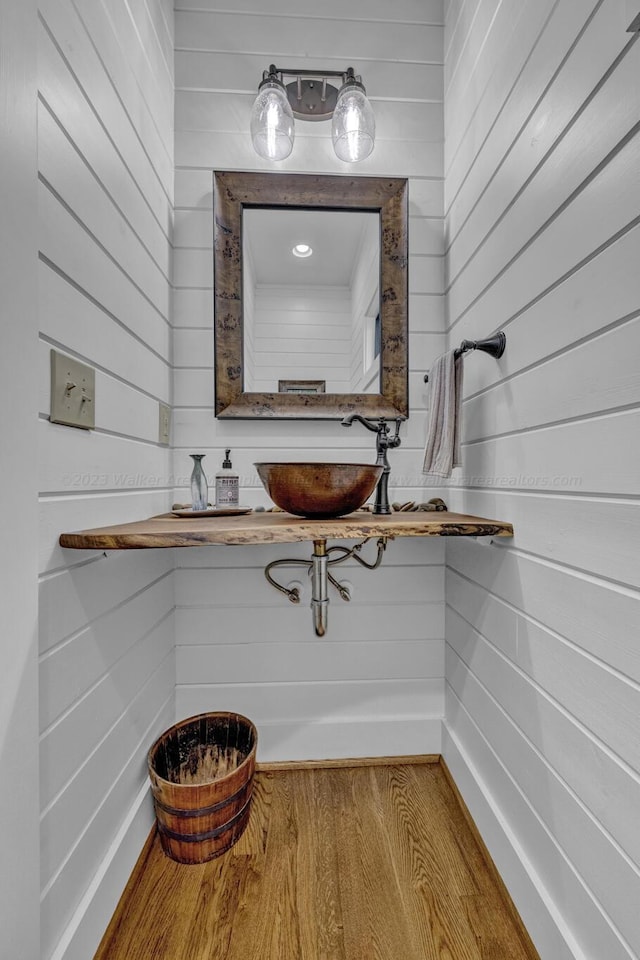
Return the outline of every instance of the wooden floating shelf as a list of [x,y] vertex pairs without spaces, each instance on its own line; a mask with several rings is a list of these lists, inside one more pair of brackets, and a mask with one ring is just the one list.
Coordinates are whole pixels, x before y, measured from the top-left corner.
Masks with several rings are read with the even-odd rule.
[[510,523],[446,511],[427,513],[410,513],[400,512],[387,516],[376,516],[366,511],[358,511],[345,517],[325,520],[309,520],[278,512],[259,512],[236,516],[180,519],[170,513],[135,522],[61,534],[59,544],[66,548],[108,550],[193,547],[221,544],[232,545],[299,542],[321,539],[357,539],[370,537],[478,536],[513,537],[513,528]]

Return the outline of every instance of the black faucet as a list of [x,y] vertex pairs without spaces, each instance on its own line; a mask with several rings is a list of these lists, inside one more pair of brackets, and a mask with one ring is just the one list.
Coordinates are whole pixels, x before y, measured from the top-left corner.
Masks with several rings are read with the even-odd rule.
[[391,470],[387,455],[387,449],[400,446],[401,440],[399,435],[400,425],[405,418],[399,417],[395,419],[396,426],[394,435],[390,437],[388,422],[382,417],[375,421],[371,421],[356,413],[352,413],[344,417],[341,422],[343,426],[349,427],[356,420],[368,429],[377,434],[376,440],[377,464],[384,468],[376,489],[376,495],[373,513],[379,515],[387,515],[392,513],[388,498],[388,481]]

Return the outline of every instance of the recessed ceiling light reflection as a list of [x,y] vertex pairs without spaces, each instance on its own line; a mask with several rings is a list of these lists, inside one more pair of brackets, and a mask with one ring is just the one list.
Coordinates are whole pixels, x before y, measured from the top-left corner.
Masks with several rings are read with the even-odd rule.
[[313,250],[310,245],[302,243],[293,246],[292,251],[294,255],[299,258],[307,258],[311,256],[313,252]]

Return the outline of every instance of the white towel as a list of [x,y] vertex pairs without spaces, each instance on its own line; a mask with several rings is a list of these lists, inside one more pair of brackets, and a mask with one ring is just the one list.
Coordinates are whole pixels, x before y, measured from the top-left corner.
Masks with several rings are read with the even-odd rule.
[[430,414],[423,469],[423,473],[443,477],[450,477],[452,468],[461,465],[461,454],[460,433],[463,368],[462,356],[454,357],[455,350],[451,350],[436,359],[429,374],[429,402]]

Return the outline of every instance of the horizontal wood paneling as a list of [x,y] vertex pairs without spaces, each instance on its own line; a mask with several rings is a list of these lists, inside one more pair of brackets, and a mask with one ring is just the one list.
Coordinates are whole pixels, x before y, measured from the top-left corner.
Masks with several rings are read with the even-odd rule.
[[[177,657],[177,683],[191,684],[197,681],[199,677],[216,675],[220,682],[237,683],[304,682],[311,678],[323,681],[362,680],[401,680],[409,678],[441,678],[444,669],[443,646],[439,639],[428,645],[424,640],[413,641],[397,640],[372,642],[369,637],[360,634],[361,639],[333,644],[331,658],[327,657],[326,643],[317,641],[269,641],[237,643],[189,644],[180,647]],[[341,619],[339,610],[332,619]]]
[[[640,372],[635,361],[640,352],[640,320],[636,318],[618,325],[613,329],[547,361],[542,369],[536,366],[474,399],[465,410],[465,435],[467,442],[502,433],[519,431],[545,424],[596,414],[640,403]],[[540,376],[548,376],[548,389],[541,393],[539,386]],[[615,378],[610,372],[615,369]]]
[[303,17],[268,15],[249,17],[227,12],[202,12],[182,9],[176,17],[175,45],[178,49],[205,50],[255,49],[257,43],[264,52],[282,48],[284,30],[288,49],[298,51],[306,49],[312,36],[315,49],[330,51],[333,59],[342,58],[357,65],[360,57],[387,60],[392,50],[401,50],[403,60],[440,63],[442,59],[442,27],[430,23],[373,22],[365,32],[358,21],[345,18],[343,9],[334,18],[310,16]]
[[477,488],[479,490],[447,491],[450,509],[459,510],[464,503],[475,515],[508,517],[515,530],[514,545],[526,552],[561,565],[567,565],[583,573],[616,581],[635,590],[640,579],[640,565],[635,547],[640,520],[635,499],[602,498],[530,493],[520,494],[509,492],[508,488],[498,491]]
[[[483,247],[484,256],[473,260],[474,268],[484,265],[484,269],[474,277],[466,270],[462,280],[451,288],[449,295],[450,314],[456,337],[464,334],[464,327],[456,321],[473,305],[474,311],[491,317],[495,327],[512,316],[579,265],[603,244],[637,220],[637,210],[629,207],[628,198],[638,189],[639,147],[637,136],[621,148],[604,168],[595,173],[568,205],[562,208],[541,234],[534,234],[519,256],[511,250],[513,261],[506,265],[493,245]],[[601,212],[597,218],[592,217],[594,208]]]
[[[634,495],[638,492],[637,479],[640,474],[640,451],[624,445],[624,438],[634,435],[640,423],[640,411],[634,409],[527,432],[525,446],[520,434],[467,444],[465,452],[465,469],[471,485],[485,486],[487,478],[496,478],[498,485],[527,489],[573,489],[583,495],[599,493],[615,496]],[[593,456],[594,449],[598,451],[598,457]]]
[[129,275],[130,266],[122,267],[113,261],[107,253],[54,196],[48,187],[41,183],[40,188],[41,232],[40,254],[61,273],[100,305],[104,312],[108,313],[161,356],[168,355],[169,329],[167,320],[145,296]]
[[[176,132],[215,131],[222,130],[230,134],[246,135],[247,122],[255,99],[255,91],[231,94],[224,92],[196,91],[176,91],[176,114],[180,122]],[[377,121],[383,128],[387,137],[440,143],[443,120],[443,106],[441,102],[403,102],[376,100],[368,90]],[[326,127],[321,123],[308,125],[304,130],[305,137],[325,140],[327,135]],[[296,136],[304,131],[296,130]]]
[[46,654],[40,658],[40,681],[44,691],[40,708],[40,728],[45,730],[114,667],[117,662],[128,655],[135,643],[149,632],[159,620],[164,620],[173,609],[173,595],[170,586],[170,574],[158,579],[145,590],[133,595]]
[[[452,259],[458,266],[455,272],[450,271],[451,301],[455,316],[464,309],[456,289],[482,289],[487,277],[497,276],[513,258],[545,225],[549,218],[562,217],[562,204],[571,203],[574,193],[584,191],[586,197],[578,199],[576,209],[578,216],[582,206],[593,204],[589,181],[595,170],[596,203],[599,199],[598,190],[607,190],[607,179],[603,172],[602,181],[597,175],[598,167],[621,143],[637,122],[637,100],[639,93],[640,54],[635,44],[619,66],[609,83],[595,95],[557,145],[517,200],[507,199],[509,178],[503,188],[507,196],[503,201],[492,195],[487,199],[486,210],[480,203],[476,208],[475,214],[485,230],[488,216],[494,225],[490,238],[474,230],[475,220],[468,222]],[[619,163],[612,161],[611,176],[621,178],[623,187],[635,185],[634,164],[637,148],[630,145],[631,153]],[[596,122],[605,109],[611,119],[604,128]],[[496,206],[509,206],[498,222],[494,221]],[[587,233],[585,240],[592,243],[589,252],[598,245]],[[610,203],[616,208],[616,195],[612,193]],[[612,100],[616,105],[615,112],[608,106]],[[572,212],[570,205],[567,212],[570,221]]]
[[[442,0],[397,0],[391,9],[385,0],[352,0],[349,9],[349,17],[354,20],[377,21],[394,21],[443,25],[444,20]],[[175,0],[175,10],[216,11],[228,11],[228,0]],[[278,0],[270,6],[270,15],[304,18],[310,16],[297,0]],[[322,15],[327,18],[342,19],[345,13],[341,0],[327,0],[322,9]],[[264,7],[260,0],[244,0],[242,9],[244,13],[264,15]],[[312,16],[316,16],[318,11],[314,10]]]
[[275,725],[291,723],[330,723],[334,724],[375,720],[431,717],[441,719],[443,712],[443,688],[442,679],[366,681],[272,683],[264,684],[201,684],[178,685],[176,693],[176,707],[178,716],[186,716],[211,709],[211,703],[218,710],[235,710],[251,717],[260,730],[260,724]]
[[149,116],[149,132],[144,128],[148,152],[153,156],[168,196],[171,196],[173,172],[172,153],[172,136],[174,105],[173,98],[166,93],[173,88],[172,48],[152,21],[151,3],[122,5],[115,0],[104,0],[103,4],[109,19],[99,10],[81,11],[88,29],[95,35],[102,36],[106,22],[110,22],[114,43],[108,46],[103,42],[103,55],[106,61],[105,48],[112,58],[107,64],[110,74],[118,79],[117,83],[119,91],[130,91],[131,110]]
[[[168,659],[161,669],[150,675],[149,682],[131,705],[130,738],[132,757],[123,769],[123,755],[119,755],[117,764],[111,770],[123,772],[114,780],[112,789],[89,823],[86,830],[72,848],[60,871],[52,878],[53,882],[48,886],[42,900],[42,932],[49,942],[55,943],[69,923],[74,928],[80,924],[85,910],[78,911],[69,908],[81,906],[72,900],[78,889],[88,890],[95,878],[95,862],[100,863],[102,872],[107,863],[115,856],[109,840],[119,838],[119,831],[133,802],[148,776],[144,760],[148,747],[166,726],[172,715],[171,689],[173,678],[173,665]],[[171,708],[166,710],[159,697],[164,692]],[[154,686],[156,697],[144,699]],[[94,928],[93,935],[99,940],[102,931]],[[118,891],[111,891],[111,898],[117,900]],[[100,890],[93,898],[98,898],[104,893]],[[66,816],[72,816],[74,811],[67,811]]]
[[[98,430],[153,444],[158,443],[158,400],[148,396],[134,387],[124,383],[119,377],[113,377],[96,368],[95,375],[95,388],[100,401],[95,410],[95,426]],[[51,365],[51,342],[41,340],[39,346],[39,411],[42,418],[48,417],[50,407]]]
[[42,612],[40,623],[40,653],[45,652],[131,597],[136,593],[145,591],[153,582],[169,575],[173,567],[173,558],[165,552],[154,552],[146,555],[145,565],[140,564],[140,558],[136,554],[94,555],[92,562],[62,570],[41,579],[40,588],[40,608]]
[[[175,149],[175,162],[181,166],[197,166],[212,169],[246,169],[253,160],[253,150],[247,130],[241,133],[230,133],[221,139],[218,132],[201,131],[195,132],[182,131],[176,134]],[[344,172],[345,163],[336,158],[330,138],[320,139],[302,130],[297,131],[295,149],[289,158],[280,162],[280,169],[285,172],[296,173],[323,173]],[[403,166],[401,174],[410,177],[424,176],[426,170],[433,177],[442,177],[442,144],[423,139],[409,140],[402,140]],[[397,176],[399,172],[397,163],[398,143],[396,138],[386,139],[384,128],[377,133],[376,146],[372,154],[360,163],[360,174],[374,176]]]
[[42,455],[42,492],[46,494],[54,492],[76,493],[83,488],[94,492],[102,490],[151,489],[168,488],[170,481],[167,460],[167,450],[156,443],[140,443],[133,458],[131,443],[129,439],[98,432],[75,431],[70,436],[70,428],[40,420],[40,431]]
[[[500,11],[501,5],[499,0],[488,0],[481,4],[465,4],[460,8],[457,28],[449,39],[444,69],[445,92],[457,100],[465,95],[473,70],[460,69],[463,55],[465,60],[464,67],[468,62],[476,67],[475,72],[479,72],[478,67],[479,55],[487,41],[487,36],[491,36],[488,29]],[[470,93],[472,97],[479,95],[471,87]],[[469,113],[474,111],[471,104]],[[447,20],[451,12],[447,10]],[[481,90],[482,84],[477,83]]]
[[[452,210],[454,198],[461,211],[469,212],[469,196],[475,198],[499,170],[503,156],[497,152],[505,137],[511,143],[565,57],[576,37],[576,24],[582,26],[593,10],[594,3],[585,4],[577,0],[561,0],[557,4],[543,3],[519,5],[517,20],[512,22],[508,45],[500,30],[496,30],[495,43],[504,43],[499,53],[491,60],[483,56],[461,73],[469,76],[470,88],[467,95],[475,98],[474,111],[457,111],[461,116],[448,115],[446,145],[447,205],[450,209],[452,236],[458,231],[453,225],[460,214]],[[481,67],[484,82],[474,83],[474,69],[476,64]],[[501,11],[502,15],[509,17],[508,11]]]
[[[151,676],[158,669],[164,669],[165,681],[163,691],[153,684],[144,685],[124,713],[119,716],[100,743],[100,749],[88,752],[77,772],[54,801],[47,806],[42,818],[41,874],[44,888],[57,872],[81,833],[81,825],[73,816],[73,811],[81,809],[91,812],[98,810],[128,766],[135,770],[135,778],[141,786],[145,773],[144,754],[139,753],[139,740],[146,731],[144,727],[137,729],[138,722],[143,720],[148,709],[152,709],[151,718],[173,700],[170,663],[164,662],[172,657],[173,639],[173,625],[171,616],[165,616],[157,622],[143,642]],[[129,655],[130,662],[135,665],[134,657]],[[163,699],[158,699],[161,692],[165,692]],[[146,742],[147,749],[152,740]]]
[[[484,622],[482,629],[475,629],[457,613],[449,611],[448,634],[450,645],[468,666],[467,683],[479,682],[507,714],[510,720],[545,759],[557,776],[561,778],[592,814],[629,855],[636,864],[640,864],[640,848],[633,811],[637,808],[640,779],[609,750],[603,740],[585,734],[585,727],[576,716],[561,707],[559,699],[540,695],[518,666],[512,650],[505,650],[507,638],[515,642],[515,636],[503,628],[501,632],[493,626],[508,620],[508,612],[498,602],[490,598],[485,606],[494,608],[491,624]],[[449,590],[454,606],[465,608],[465,591],[454,584]]]
[[[635,452],[640,383],[633,361],[638,352],[637,212],[628,198],[638,192],[638,43],[627,33],[624,7],[612,0],[586,4],[563,0],[555,4],[526,2],[510,12],[504,4],[482,31],[470,25],[475,3],[451,9],[451,82],[446,100],[447,292],[451,344],[504,327],[508,344],[503,360],[468,358],[463,412],[464,462],[446,495],[451,508],[508,518],[516,528],[513,542],[498,545],[448,543],[445,755],[543,957],[636,957],[640,947],[636,920],[640,866],[635,813],[640,786],[637,724],[640,670],[637,648],[640,572],[637,560],[639,466]],[[464,75],[475,92],[467,98],[455,79]]]
[[[273,638],[288,637],[290,645],[315,644],[314,634],[309,628],[309,611],[307,603],[296,606],[288,603],[283,596],[279,607],[268,607],[269,631],[258,632],[255,626],[255,610],[261,617],[264,607],[215,606],[215,612],[207,605],[176,608],[176,642],[178,660],[181,655],[180,648],[194,643],[215,645],[228,643],[231,636],[238,645],[249,642],[253,644],[273,642]],[[400,608],[390,603],[383,605],[359,605],[354,602],[344,603],[335,594],[331,601],[330,629],[323,641],[327,656],[331,651],[326,645],[352,643],[356,636],[364,637],[370,642],[399,643],[414,641],[440,641],[444,636],[444,604],[440,601],[405,604]],[[296,577],[296,571],[292,568],[289,583]],[[349,574],[339,579],[353,582]]]
[[95,176],[113,199],[119,211],[123,213],[165,275],[169,276],[169,252],[166,229],[156,217],[131,172],[130,160],[123,174],[118,151],[122,149],[121,137],[116,143],[98,113],[91,109],[91,102],[85,98],[74,72],[62,57],[45,25],[41,23],[38,30],[39,82],[39,95],[73,143],[76,149],[89,165]]
[[[510,550],[489,550],[478,545],[465,542],[448,545],[447,595],[455,598],[454,606],[466,620],[486,635],[483,625],[497,605],[506,604],[515,611],[521,609],[585,651],[636,682],[640,682],[640,652],[637,647],[635,626],[640,615],[640,596],[636,591],[625,588],[555,563]],[[618,620],[615,631],[610,630],[614,617]],[[491,637],[497,636],[497,630],[490,630]]]
[[[637,773],[639,765],[638,747],[634,739],[634,717],[637,712],[638,685],[610,671],[607,685],[602,685],[602,664],[584,655],[581,650],[566,643],[560,637],[552,635],[540,625],[519,616],[515,621],[515,630],[508,639],[517,649],[507,648],[506,655],[514,661],[519,673],[525,673],[537,689],[557,701],[561,700],[564,710],[619,758],[624,758],[628,767]],[[455,613],[451,611],[447,623],[447,642],[465,659],[472,660],[471,651],[480,646],[473,628]],[[480,652],[476,649],[476,658],[480,661]],[[502,647],[501,640],[497,638],[496,645]],[[536,700],[529,689],[529,699]],[[501,668],[493,666],[494,674]],[[503,633],[503,644],[508,637]],[[481,667],[475,674],[481,675]]]
[[[375,452],[371,436],[356,427],[345,431],[338,423],[218,421],[213,417],[212,256],[212,169],[275,170],[275,165],[262,163],[252,151],[247,122],[258,79],[274,49],[284,52],[275,58],[293,67],[341,67],[343,54],[361,72],[376,115],[377,134],[375,152],[353,171],[336,159],[325,126],[297,122],[294,152],[277,170],[356,175],[389,175],[409,178],[411,420],[402,429],[402,447],[392,453],[391,498],[427,500],[438,491],[423,485],[419,467],[425,435],[425,395],[423,374],[444,348],[443,192],[442,173],[442,9],[439,3],[356,3],[347,9],[332,0],[320,12],[283,0],[267,12],[252,0],[236,12],[211,0],[176,8],[176,247],[174,265],[174,472],[176,500],[188,499],[189,451],[197,449],[206,454],[205,469],[212,478],[228,446],[240,477],[241,503],[270,504],[252,464],[263,459],[371,459]],[[407,743],[429,750],[440,745],[444,544],[422,544],[420,549],[390,543],[381,571],[370,573],[351,563],[335,569],[338,578],[354,584],[352,603],[331,597],[329,636],[319,643],[310,624],[308,580],[305,568],[280,571],[285,581],[299,579],[304,585],[302,604],[291,605],[265,582],[263,567],[277,557],[308,556],[309,550],[297,546],[181,552],[176,578],[179,716],[211,703],[246,704],[249,715],[259,714],[261,747],[270,759],[322,757],[406,752]],[[250,347],[283,357],[278,338],[291,317],[279,307]],[[413,678],[427,677],[434,690],[414,695]],[[331,333],[331,307],[320,318],[322,329]],[[289,376],[302,377],[307,368],[296,363]],[[304,322],[312,328],[317,318],[307,309]],[[313,352],[329,354],[315,336]],[[330,364],[342,370],[333,353]]]
[[93,172],[78,154],[48,109],[40,101],[38,113],[39,149],[39,171],[41,179],[54,187],[57,196],[109,256],[112,261],[120,262],[125,272],[129,264],[135,264],[135,278],[131,278],[144,297],[153,305],[161,316],[167,319],[169,298],[167,277],[141,245],[140,240],[121,213],[114,205],[112,198],[103,190],[97,189]]
[[131,331],[117,322],[97,304],[47,263],[40,261],[38,267],[38,298],[41,320],[41,335],[53,348],[64,347],[92,366],[108,371],[127,383],[159,400],[168,401],[170,394],[171,370],[167,359],[152,350]]
[[[589,68],[595,87],[593,94],[584,99],[586,78],[582,62],[564,64],[569,77],[574,77],[575,100],[567,101],[564,85],[560,109],[556,110],[557,87],[553,87],[548,98],[541,101],[488,189],[478,200],[460,232],[450,239],[452,256],[454,249],[458,272],[449,279],[453,283],[464,269],[471,269],[470,259],[482,270],[485,240],[494,258],[498,249],[505,261],[562,205],[637,122],[636,106],[640,60],[637,47],[631,47],[607,84],[597,87],[605,64],[605,70],[627,42],[616,17],[611,16],[613,4],[605,4],[590,28],[590,45],[585,42],[576,48]],[[514,171],[524,178],[528,170],[533,179],[515,201],[510,189]],[[487,222],[495,224],[489,245],[486,234]],[[605,110],[608,115],[607,125],[597,121]],[[550,114],[555,118],[552,124],[545,121]],[[532,136],[535,140],[535,151],[530,150]],[[579,110],[574,119],[572,113]]]
[[[511,378],[520,372],[553,358],[555,354],[579,344],[581,340],[599,335],[611,325],[633,315],[638,310],[637,291],[627,280],[634,269],[640,244],[640,226],[635,226],[604,247],[601,251],[514,317],[508,325],[509,349],[496,364],[488,357],[485,362],[465,364],[465,395],[470,396],[503,379]],[[572,381],[579,375],[577,371],[572,374]],[[536,335],[531,337],[531,330],[536,330]]]
[[2,952],[8,956],[39,957],[38,806],[38,775],[37,578],[36,547],[38,536],[36,513],[38,484],[35,470],[37,397],[26,385],[37,363],[37,214],[36,183],[37,11],[37,0],[25,0],[19,4],[0,7],[0,193],[0,262],[2,349],[0,356],[0,396],[5,414],[2,429],[2,470],[0,474],[0,497],[4,506],[0,552],[0,575],[2,582],[2,672],[0,682],[0,761],[4,784],[12,784],[0,794],[0,820],[10,826],[3,838],[0,877],[0,921]]
[[[235,449],[244,448],[252,455],[251,445],[258,440],[263,451],[272,448],[283,448],[286,443],[295,443],[301,447],[309,440],[309,423],[302,421],[269,420],[260,423],[259,436],[256,436],[256,424],[249,421],[236,422],[229,430],[229,438],[233,437]],[[348,429],[342,428],[339,421],[320,421],[313,424],[314,442],[316,450],[350,450],[354,456],[361,457],[367,453],[375,455],[374,438],[356,424]],[[212,410],[204,409],[178,409],[175,414],[175,428],[176,470],[179,462],[184,465],[184,451],[198,445],[203,436],[215,425]],[[424,416],[412,415],[408,422],[401,426],[402,444],[410,447],[419,444],[423,438]],[[214,473],[218,468],[217,461],[207,459],[202,463],[207,473]],[[394,482],[393,472],[390,481]]]
[[[110,138],[116,145],[121,158],[117,168],[122,171],[123,166],[130,171],[158,222],[169,238],[171,220],[168,201],[170,195],[163,188],[153,164],[155,158],[152,145],[142,142],[132,116],[141,121],[144,110],[142,103],[131,104],[131,116],[127,111],[114,86],[118,86],[119,77],[109,75],[101,62],[100,56],[102,40],[107,44],[112,43],[109,27],[90,38],[71,0],[40,0],[39,9],[42,22],[53,38],[60,56],[76,77],[81,89],[73,98],[87,99]],[[102,9],[93,11],[98,18],[102,15]],[[136,97],[134,89],[129,87],[132,97]],[[102,8],[102,4],[97,2],[93,7]]]
[[[76,772],[88,755],[101,745],[103,739],[122,712],[132,701],[151,674],[150,665],[152,653],[156,646],[154,635],[152,631],[145,634],[131,648],[127,656],[116,661],[111,670],[100,678],[95,685],[88,688],[88,695],[81,698],[44,733],[42,738],[43,748],[41,768],[41,801],[45,808]],[[170,663],[168,668],[172,673],[173,667]],[[167,698],[168,690],[161,700]]]
[[[174,717],[173,557],[172,553],[114,558],[60,550],[57,541],[62,530],[144,516],[164,510],[170,501],[170,452],[158,444],[158,401],[171,401],[170,261],[173,179],[172,13],[168,5],[124,4],[101,0],[89,5],[41,0],[39,25],[40,93],[38,108],[39,203],[39,306],[41,337],[39,349],[40,623],[40,761],[42,925],[42,960],[92,956],[119,891],[113,884],[131,858],[120,845],[140,822],[140,794],[146,780],[145,755],[151,742]],[[90,363],[96,370],[96,428],[90,432],[49,423],[49,354],[51,347]]]
[[173,108],[172,98],[166,94],[172,89],[172,78],[166,69],[156,69],[162,59],[156,37],[148,47],[137,23],[154,36],[147,10],[139,9],[137,17],[115,0],[103,0],[86,8],[77,8],[87,32],[94,42],[99,41],[100,57],[113,86],[149,158],[167,199],[172,195],[172,130]]
[[[280,595],[267,582],[260,569],[250,580],[246,575],[241,578],[232,567],[216,570],[214,577],[205,569],[176,570],[175,596],[178,607],[201,603],[205,596],[209,605],[220,603],[225,604],[275,606],[281,602]],[[375,603],[377,599],[385,603],[401,604],[407,601],[436,601],[442,598],[444,566],[434,566],[427,572],[419,565],[408,567],[381,567],[373,571],[365,571],[351,567],[346,574],[346,564],[337,572],[340,579],[349,579],[357,584],[359,602]],[[306,570],[293,568],[293,573],[288,570],[279,572],[289,579],[300,579]],[[258,622],[255,628],[262,629]],[[403,629],[399,623],[399,633]]]

